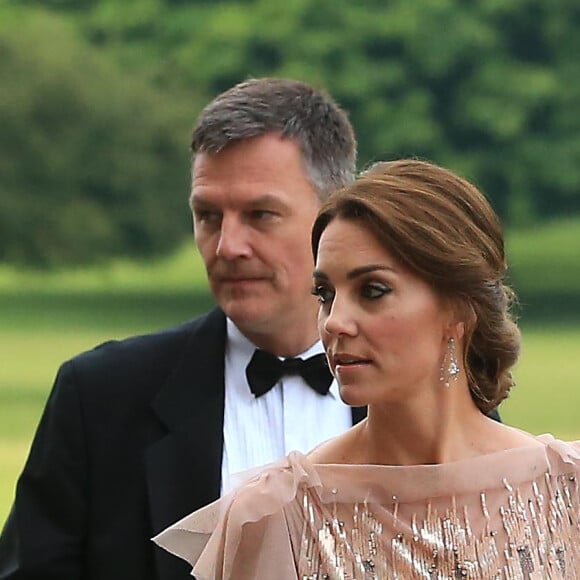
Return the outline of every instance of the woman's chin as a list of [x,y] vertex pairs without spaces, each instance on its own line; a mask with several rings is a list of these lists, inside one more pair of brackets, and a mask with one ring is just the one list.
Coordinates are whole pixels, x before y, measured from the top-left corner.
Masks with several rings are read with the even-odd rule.
[[363,389],[354,385],[342,385],[341,383],[339,392],[341,398],[344,403],[352,407],[367,406],[369,402],[367,397],[365,397],[363,393]]

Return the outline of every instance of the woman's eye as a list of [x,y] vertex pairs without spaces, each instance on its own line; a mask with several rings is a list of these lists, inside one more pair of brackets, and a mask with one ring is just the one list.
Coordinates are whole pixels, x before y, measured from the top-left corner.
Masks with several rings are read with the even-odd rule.
[[330,289],[323,286],[315,286],[311,292],[314,296],[316,296],[321,304],[324,304],[331,301],[334,293]]
[[362,293],[364,297],[372,300],[377,299],[391,292],[393,290],[386,285],[381,283],[370,283],[363,286]]

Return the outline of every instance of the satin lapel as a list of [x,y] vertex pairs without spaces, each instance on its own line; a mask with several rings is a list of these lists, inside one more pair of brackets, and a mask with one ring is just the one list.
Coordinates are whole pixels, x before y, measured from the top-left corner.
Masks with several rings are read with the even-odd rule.
[[[147,480],[153,535],[196,509],[209,503],[219,497],[223,443],[224,379],[224,357],[226,328],[225,317],[220,310],[216,309],[197,321],[181,359],[152,404],[153,409],[167,430],[167,434],[148,448],[146,452]],[[174,578],[170,572],[164,573],[162,569],[171,568],[165,555],[156,550],[162,578]]]

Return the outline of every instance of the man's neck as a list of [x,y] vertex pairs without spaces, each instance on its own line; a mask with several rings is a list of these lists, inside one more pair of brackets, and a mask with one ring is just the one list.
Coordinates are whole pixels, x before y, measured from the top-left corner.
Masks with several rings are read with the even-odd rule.
[[304,329],[299,329],[296,326],[287,332],[260,332],[250,331],[237,327],[242,334],[258,348],[262,349],[276,356],[287,358],[297,356],[306,351],[319,341],[319,337],[316,328],[312,329],[308,332]]

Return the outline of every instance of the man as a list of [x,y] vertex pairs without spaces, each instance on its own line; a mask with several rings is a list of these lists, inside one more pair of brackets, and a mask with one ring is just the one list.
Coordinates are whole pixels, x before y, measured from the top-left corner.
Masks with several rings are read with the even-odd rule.
[[[354,178],[356,142],[347,117],[328,96],[300,82],[278,79],[245,81],[216,98],[201,114],[193,133],[194,158],[191,202],[196,240],[219,308],[181,326],[152,335],[106,343],[65,363],[60,369],[17,489],[15,503],[0,540],[0,579],[176,580],[190,578],[188,566],[154,546],[149,538],[188,513],[210,502],[231,487],[231,474],[254,465],[266,463],[297,447],[303,451],[349,427],[364,414],[361,409],[350,410],[339,399],[335,384],[329,389],[328,371],[310,361],[303,372],[298,361],[323,352],[316,331],[317,301],[310,295],[313,264],[310,248],[310,230],[322,198]],[[284,369],[277,368],[278,358],[289,359]],[[264,376],[264,367],[273,368],[274,378]]]

